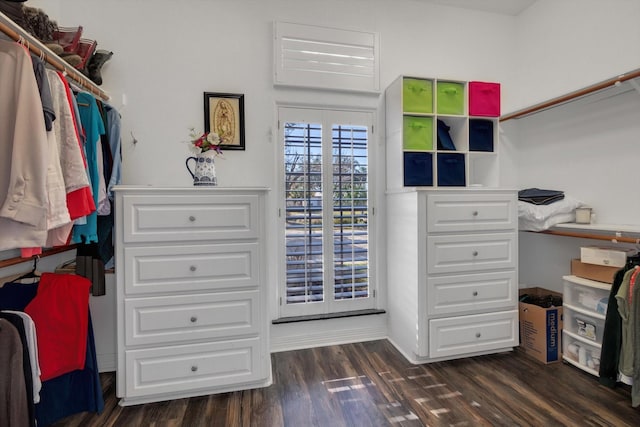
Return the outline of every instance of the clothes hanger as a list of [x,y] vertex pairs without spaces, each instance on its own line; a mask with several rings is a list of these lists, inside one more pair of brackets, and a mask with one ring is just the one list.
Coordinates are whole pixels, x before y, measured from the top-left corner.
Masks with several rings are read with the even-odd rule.
[[37,265],[40,258],[38,254],[33,257],[33,266],[32,270],[14,279],[15,282],[21,281],[27,279],[38,279],[40,278],[40,274],[37,270]]
[[632,255],[627,257],[627,261],[625,265],[625,269],[627,269],[635,267],[640,265],[640,254],[636,255]]

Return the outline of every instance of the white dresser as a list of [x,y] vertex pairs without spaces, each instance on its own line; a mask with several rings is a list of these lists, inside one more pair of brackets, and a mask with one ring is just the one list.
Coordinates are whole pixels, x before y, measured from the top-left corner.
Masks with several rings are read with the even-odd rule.
[[171,188],[132,186],[120,186],[115,188],[117,336],[117,393],[121,406],[267,386],[271,383],[271,366],[269,348],[264,255],[264,210],[266,189],[244,188]]
[[514,190],[458,188],[460,189],[414,190],[391,192],[387,193],[388,312],[390,341],[413,363],[419,363],[457,358],[509,350],[518,345],[517,274],[517,196]]

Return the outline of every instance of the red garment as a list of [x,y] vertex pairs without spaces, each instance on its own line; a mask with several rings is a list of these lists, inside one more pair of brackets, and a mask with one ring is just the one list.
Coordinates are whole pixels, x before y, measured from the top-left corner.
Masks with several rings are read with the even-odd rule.
[[640,272],[640,267],[636,266],[630,278],[630,282],[628,296],[628,303],[630,307],[632,305],[633,295],[633,291],[636,283],[637,277]]
[[92,197],[91,188],[87,186],[71,192],[67,194],[67,206],[71,219],[74,220],[78,218],[86,216],[97,209]]
[[24,258],[30,258],[37,255],[41,255],[42,253],[42,247],[33,247],[31,248],[21,248],[21,257]]
[[86,278],[72,274],[43,273],[38,286],[37,294],[24,310],[28,314],[32,317],[36,327],[39,363],[41,368],[41,380],[44,381],[78,369],[83,369],[85,365],[88,327],[89,293],[91,282]]

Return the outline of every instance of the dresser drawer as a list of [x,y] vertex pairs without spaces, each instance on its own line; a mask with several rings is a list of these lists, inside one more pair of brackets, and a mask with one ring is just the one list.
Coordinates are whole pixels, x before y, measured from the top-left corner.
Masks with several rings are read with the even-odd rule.
[[427,281],[428,292],[427,305],[429,315],[458,314],[481,310],[492,310],[513,308],[517,303],[517,276],[515,270],[477,274],[466,274],[462,275],[429,277]]
[[518,310],[512,310],[503,312],[463,316],[429,320],[429,356],[433,358],[454,356],[468,353],[481,352],[518,346]]
[[206,290],[235,289],[241,287],[259,287],[259,276],[258,243],[231,243],[212,245],[180,245],[145,247],[124,247],[124,288],[127,295],[151,293],[199,291]]
[[258,227],[259,195],[215,195],[211,194],[157,195],[130,195],[124,194],[121,199],[124,216],[122,226],[124,243],[141,242],[199,241],[215,239],[239,239],[256,238],[259,232]]
[[517,207],[515,194],[431,194],[426,197],[427,219],[427,231],[431,233],[436,232],[450,232],[496,230],[509,230],[517,228]]
[[260,356],[262,352],[260,338],[198,344],[125,351],[126,387],[126,398],[158,394],[175,393],[246,383],[266,378],[268,374],[264,369],[265,364]]
[[494,269],[516,268],[517,237],[515,233],[500,233],[486,234],[430,236],[427,239],[427,262],[429,274],[471,272]]
[[126,331],[125,344],[129,346],[152,344],[163,344],[205,339],[234,338],[240,335],[258,334],[260,314],[259,300],[260,292],[256,291],[187,295],[164,297],[132,298],[125,299],[124,306]]

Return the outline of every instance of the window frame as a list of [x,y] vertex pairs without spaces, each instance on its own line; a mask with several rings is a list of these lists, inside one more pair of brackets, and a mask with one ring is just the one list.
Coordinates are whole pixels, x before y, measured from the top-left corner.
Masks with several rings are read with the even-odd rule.
[[[299,106],[277,106],[278,127],[277,148],[278,170],[278,237],[278,307],[279,318],[312,316],[360,310],[372,309],[377,306],[376,253],[376,243],[375,192],[375,183],[373,179],[376,163],[373,127],[375,114],[372,110],[345,109]],[[330,256],[324,258],[324,301],[293,304],[287,304],[287,263],[285,239],[286,231],[286,200],[284,146],[284,126],[285,122],[322,124],[323,171],[332,170],[331,165],[327,168],[323,160],[327,158],[332,159],[332,128],[334,124],[362,126],[367,128],[367,191],[369,296],[365,298],[342,300],[334,300],[333,219],[333,209],[323,209],[323,224],[330,224],[329,228],[323,227],[323,253],[331,252]],[[333,173],[322,173],[323,195],[333,193]]]

